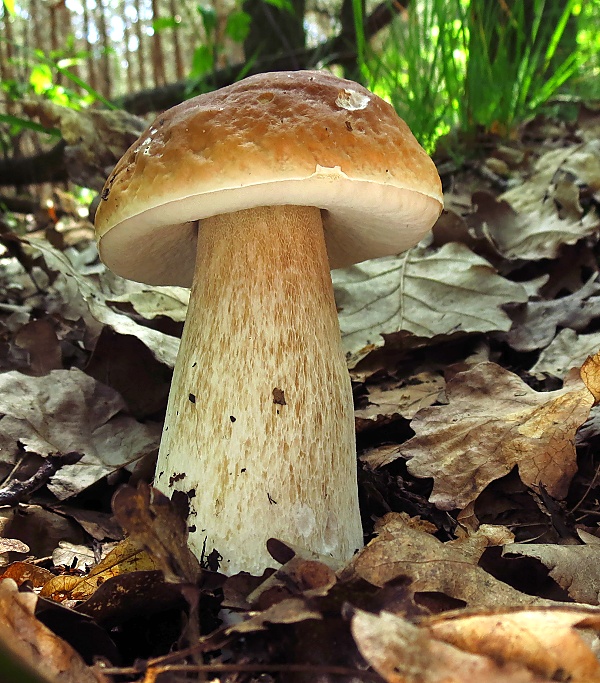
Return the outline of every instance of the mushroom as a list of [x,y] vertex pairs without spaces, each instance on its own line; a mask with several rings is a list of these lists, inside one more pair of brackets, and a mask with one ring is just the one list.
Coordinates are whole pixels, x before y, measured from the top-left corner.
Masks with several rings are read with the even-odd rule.
[[201,558],[217,551],[224,573],[259,572],[272,564],[265,543],[272,536],[344,563],[364,544],[358,503],[352,391],[341,341],[329,269],[404,251],[418,242],[434,223],[442,208],[441,184],[435,166],[390,105],[359,85],[326,72],[304,71],[261,74],[179,104],[158,117],[121,159],[105,184],[95,221],[101,259],[118,275],[151,284],[191,286],[190,304],[173,377],[154,484],[167,495],[178,489],[188,495],[191,549]]

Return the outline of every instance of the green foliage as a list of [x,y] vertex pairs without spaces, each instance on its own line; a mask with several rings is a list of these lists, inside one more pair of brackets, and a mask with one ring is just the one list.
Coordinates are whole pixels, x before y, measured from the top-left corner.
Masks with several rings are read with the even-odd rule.
[[246,38],[250,30],[251,18],[249,14],[243,11],[237,11],[232,13],[228,16],[225,31],[226,35],[231,38],[235,42],[242,43]]
[[153,20],[152,27],[153,31],[157,33],[166,29],[175,28],[179,26],[181,19],[177,16],[170,16],[168,17],[159,17]]
[[510,2],[493,2],[489,0],[422,0],[410,4],[409,9],[392,23],[383,49],[376,55],[372,50],[363,61],[363,70],[371,87],[393,104],[427,149],[431,150],[440,136],[455,128],[468,132],[481,128],[507,135],[514,125],[535,113],[589,61],[590,53],[569,42],[568,28],[581,9],[581,1],[571,0],[559,4],[550,0],[514,0]]

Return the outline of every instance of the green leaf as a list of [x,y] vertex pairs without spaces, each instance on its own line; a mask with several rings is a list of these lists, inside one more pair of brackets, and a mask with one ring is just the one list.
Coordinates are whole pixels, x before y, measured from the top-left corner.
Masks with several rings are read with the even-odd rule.
[[279,9],[285,10],[291,14],[295,14],[295,10],[290,0],[265,0],[265,2]]
[[209,46],[201,45],[194,51],[191,74],[190,75],[192,78],[200,76],[206,73],[212,69],[214,62],[213,53]]
[[205,32],[207,37],[211,37],[215,30],[217,25],[217,15],[215,10],[211,7],[201,5],[197,5],[197,11],[201,16]]
[[156,33],[169,28],[176,28],[180,23],[180,18],[175,16],[169,17],[160,17],[153,20],[152,27],[154,32]]
[[55,128],[47,128],[36,122],[16,116],[5,114],[0,114],[0,122],[8,124],[12,126],[16,126],[21,129],[26,129],[41,133],[47,134],[53,137],[61,137],[61,134],[59,130]]
[[15,0],[3,0],[3,2],[4,6],[9,14],[14,15],[15,13]]
[[249,33],[251,21],[251,16],[247,13],[243,11],[238,11],[228,15],[225,31],[226,35],[236,42],[241,43],[243,42]]
[[29,81],[36,94],[43,94],[53,86],[52,75],[50,67],[47,64],[41,63],[32,68]]

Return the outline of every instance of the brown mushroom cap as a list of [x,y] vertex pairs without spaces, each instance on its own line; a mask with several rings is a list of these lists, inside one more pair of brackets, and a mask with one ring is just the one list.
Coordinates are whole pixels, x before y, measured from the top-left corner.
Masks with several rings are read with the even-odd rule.
[[106,182],[95,221],[101,259],[115,272],[128,278],[154,284],[191,285],[194,270],[196,235],[202,218],[260,206],[285,205],[315,206],[321,208],[330,265],[334,268],[403,251],[416,243],[431,227],[442,209],[442,187],[435,166],[390,105],[355,82],[340,79],[325,71],[263,73],[182,103],[158,117],[121,159]]

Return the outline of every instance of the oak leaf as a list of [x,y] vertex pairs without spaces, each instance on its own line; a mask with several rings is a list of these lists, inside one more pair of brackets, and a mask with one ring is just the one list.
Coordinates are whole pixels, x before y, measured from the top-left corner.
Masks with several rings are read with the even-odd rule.
[[[543,393],[534,391],[516,375],[491,362],[487,362],[454,376],[446,385],[447,405],[423,409],[410,424],[416,435],[400,448],[402,456],[409,459],[408,468],[413,476],[434,478],[434,486],[430,500],[441,509],[462,509],[475,500],[489,483],[505,475],[517,466],[521,480],[529,487],[545,487],[549,494],[558,499],[564,498],[576,469],[575,432],[586,420],[595,401],[593,393],[580,378],[573,378],[560,390]],[[588,385],[598,384],[600,377],[595,360],[589,358],[583,367]]]

